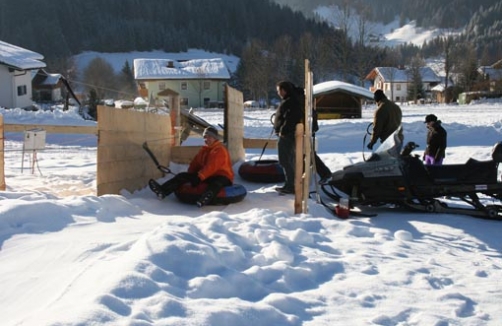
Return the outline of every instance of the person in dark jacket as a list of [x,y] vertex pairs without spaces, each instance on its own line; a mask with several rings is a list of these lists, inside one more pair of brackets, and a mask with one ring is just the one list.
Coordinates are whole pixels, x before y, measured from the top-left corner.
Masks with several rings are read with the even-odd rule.
[[285,182],[284,186],[275,188],[278,192],[288,194],[293,194],[295,190],[295,157],[296,153],[295,138],[296,125],[302,122],[304,115],[301,100],[294,84],[288,81],[281,81],[276,84],[277,91],[282,100],[274,115],[274,131],[278,138],[278,154],[279,164],[283,167],[285,178]]
[[445,152],[447,145],[447,134],[446,130],[442,127],[441,122],[434,114],[430,114],[425,117],[425,122],[428,129],[427,138],[427,146],[424,152],[423,159],[426,165],[442,165],[445,156]]
[[224,144],[219,141],[218,131],[213,127],[206,127],[203,133],[204,144],[189,165],[187,172],[183,172],[179,173],[171,179],[162,184],[157,183],[154,179],[149,179],[149,187],[161,200],[169,195],[177,189],[183,184],[189,182],[195,187],[200,183],[208,183],[207,187],[196,203],[199,208],[211,202],[222,188],[233,185],[234,175],[231,159],[228,151]]
[[369,144],[367,145],[368,149],[372,150],[375,143],[379,140],[382,144],[392,133],[398,129],[401,124],[402,118],[402,112],[400,107],[396,104],[388,99],[382,90],[379,89],[374,92],[374,99],[378,107],[374,113],[373,126],[373,130]]

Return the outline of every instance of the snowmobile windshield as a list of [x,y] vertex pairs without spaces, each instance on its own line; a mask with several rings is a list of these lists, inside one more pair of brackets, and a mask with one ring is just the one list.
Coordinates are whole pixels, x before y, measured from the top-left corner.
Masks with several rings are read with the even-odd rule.
[[377,154],[380,159],[391,156],[392,157],[398,157],[401,150],[404,139],[402,128],[401,126],[390,136],[376,149],[375,154]]

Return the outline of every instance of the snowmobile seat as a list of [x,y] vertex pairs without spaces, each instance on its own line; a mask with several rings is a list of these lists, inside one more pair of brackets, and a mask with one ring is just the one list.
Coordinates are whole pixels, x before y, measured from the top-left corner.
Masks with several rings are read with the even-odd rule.
[[433,180],[434,184],[470,184],[493,183],[497,182],[497,163],[493,161],[479,161],[471,158],[464,164],[434,166],[426,166],[426,168]]

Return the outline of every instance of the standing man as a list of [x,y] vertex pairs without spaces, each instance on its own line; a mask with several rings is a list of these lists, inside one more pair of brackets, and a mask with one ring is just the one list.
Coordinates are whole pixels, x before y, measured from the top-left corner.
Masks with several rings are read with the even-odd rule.
[[278,149],[278,154],[279,164],[283,167],[285,178],[285,182],[284,186],[276,188],[276,191],[285,194],[294,194],[295,190],[295,158],[296,152],[295,137],[296,125],[302,122],[304,114],[301,100],[294,84],[288,81],[281,81],[276,84],[277,93],[282,99],[281,103],[277,109],[274,118],[274,128],[275,134],[279,137],[277,145]]
[[196,203],[199,208],[210,203],[222,188],[233,184],[234,176],[231,159],[229,154],[224,144],[219,141],[218,136],[218,132],[215,128],[210,126],[204,129],[203,136],[205,144],[194,157],[189,165],[187,172],[179,173],[174,177],[161,185],[151,178],[149,181],[149,188],[161,199],[169,195],[177,189],[183,184],[189,182],[195,187],[200,183],[208,183],[207,187]]
[[378,107],[374,113],[373,126],[373,130],[370,142],[367,146],[368,149],[372,150],[374,145],[379,139],[382,144],[394,131],[396,131],[401,124],[402,118],[402,112],[399,106],[393,102],[389,100],[381,89],[379,89],[374,92],[374,99]]
[[443,160],[445,156],[445,150],[447,146],[447,134],[446,130],[442,127],[441,122],[434,114],[430,114],[425,117],[425,122],[428,129],[427,138],[427,146],[424,152],[423,159],[426,165],[442,165]]

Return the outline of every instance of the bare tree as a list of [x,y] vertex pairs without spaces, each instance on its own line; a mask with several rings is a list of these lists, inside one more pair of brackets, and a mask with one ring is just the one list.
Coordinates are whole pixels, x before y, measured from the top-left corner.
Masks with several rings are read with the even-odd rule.
[[[401,64],[402,58],[400,52],[394,49],[387,53],[387,59],[389,63],[389,67],[393,67],[388,71],[389,75],[391,91],[391,98],[394,102],[395,101],[394,90],[394,85],[397,75],[399,71],[400,70],[404,69],[403,65]],[[395,66],[398,69],[394,69]]]
[[332,50],[334,54],[335,53],[338,64],[338,69],[341,73],[342,80],[346,80],[350,63],[351,49],[350,32],[352,21],[352,8],[350,0],[342,0],[340,5],[338,6],[339,10],[334,14],[335,16],[333,20],[337,22],[336,28],[341,32],[341,38],[339,34],[334,35],[336,41],[332,43],[334,46]]
[[199,100],[199,106],[203,108],[204,105],[202,97],[204,90],[204,82],[206,81],[207,75],[206,69],[202,66],[195,68],[195,73],[197,77],[192,84],[197,91]]
[[449,89],[449,84],[451,71],[453,67],[452,53],[454,46],[454,39],[451,32],[442,37],[443,49],[443,65],[445,75],[445,79],[444,83],[445,87],[444,93],[445,92],[444,102],[449,103],[452,99],[452,95]]
[[466,43],[464,43],[457,46],[454,51],[455,52],[454,56],[453,54],[454,60],[453,70],[458,74],[457,85],[465,91],[470,91],[474,90],[474,86],[479,76],[477,70],[478,66],[477,61],[476,51],[473,45]]
[[355,5],[356,11],[357,9],[358,15],[356,20],[357,28],[357,39],[356,43],[360,46],[365,46],[369,36],[372,31],[370,29],[370,24],[369,24],[371,12],[369,6],[359,1]]
[[98,99],[103,99],[107,97],[113,97],[117,95],[117,90],[115,85],[116,81],[115,73],[112,66],[107,61],[100,57],[97,57],[91,61],[83,72],[83,82],[88,91],[94,90]]
[[248,92],[253,99],[259,99],[263,94],[267,94],[270,73],[268,63],[268,57],[261,42],[253,39],[248,46],[244,49],[241,57],[242,81],[242,86],[244,90]]
[[421,68],[425,66],[424,59],[417,55],[411,59],[409,70],[407,70],[409,83],[408,92],[408,98],[414,101],[415,105],[417,102],[417,100],[424,97],[423,82],[421,74]]

